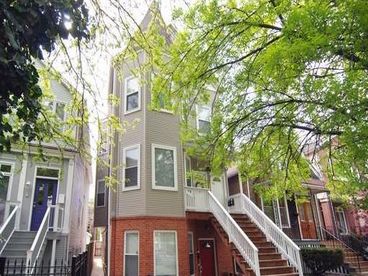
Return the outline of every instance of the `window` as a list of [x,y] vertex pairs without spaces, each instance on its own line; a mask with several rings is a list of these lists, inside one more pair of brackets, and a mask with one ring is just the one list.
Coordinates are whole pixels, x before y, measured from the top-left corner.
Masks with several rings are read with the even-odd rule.
[[155,189],[172,190],[177,190],[177,177],[176,154],[176,148],[167,146],[156,145],[152,145],[152,179],[153,183],[152,187]]
[[46,104],[51,111],[55,113],[58,119],[62,122],[66,121],[66,110],[65,112],[66,107],[66,103],[55,101],[49,101],[51,102],[46,102]]
[[197,129],[199,133],[204,134],[208,133],[210,130],[211,115],[211,111],[210,107],[206,106],[197,106]]
[[140,109],[140,88],[138,78],[134,77],[131,77],[126,79],[125,94],[125,105],[124,109],[126,114]]
[[128,190],[139,189],[140,185],[140,148],[139,144],[134,146],[125,148],[123,152],[124,167],[123,174],[123,190]]
[[51,178],[58,178],[59,176],[59,169],[55,169],[49,168],[38,167],[36,172],[38,177]]
[[8,164],[0,164],[0,226],[2,225],[5,219],[6,204],[8,192],[8,189],[11,181],[12,173],[12,165]]
[[124,275],[127,276],[138,276],[139,266],[139,235],[137,231],[126,231],[125,234],[124,258]]
[[175,231],[154,231],[154,276],[174,276],[178,275],[177,254],[177,240]]
[[193,234],[194,233],[190,232],[188,234],[189,255],[189,261],[190,275],[194,275],[195,273],[195,263],[194,247],[193,238]]
[[191,166],[191,161],[190,157],[186,156],[185,157],[185,170],[186,182],[186,186],[188,187],[192,187],[192,183]]
[[345,216],[344,210],[340,207],[339,206],[336,210],[337,225],[339,233],[342,234],[346,234],[348,233],[348,229]]
[[97,207],[101,207],[105,205],[105,196],[106,190],[105,181],[103,180],[98,180],[97,183],[97,190],[96,201],[96,205]]
[[290,228],[290,222],[288,208],[287,200],[285,196],[284,197],[278,200],[279,208],[279,212],[280,216],[281,226],[284,228]]

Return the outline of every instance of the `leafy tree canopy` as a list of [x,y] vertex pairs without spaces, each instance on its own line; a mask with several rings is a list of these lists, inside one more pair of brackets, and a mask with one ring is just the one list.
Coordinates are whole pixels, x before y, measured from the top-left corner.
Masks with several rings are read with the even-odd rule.
[[39,75],[34,63],[35,59],[43,60],[43,53],[52,52],[58,39],[66,39],[71,36],[78,41],[88,37],[87,25],[88,21],[88,11],[83,1],[67,0],[58,0],[16,1],[0,0],[0,18],[2,26],[0,30],[0,152],[4,150],[10,150],[12,143],[16,141],[29,142],[33,140],[42,141],[47,132],[45,124],[36,123],[42,114],[41,98],[42,91],[39,85]]
[[[365,0],[306,1],[276,0],[212,1],[197,1],[186,13],[176,12],[185,27],[177,33],[175,40],[171,45],[166,47],[159,42],[156,48],[161,47],[160,57],[152,59],[161,71],[154,84],[171,97],[176,97],[176,107],[189,119],[193,114],[195,104],[209,104],[213,92],[212,117],[211,131],[207,135],[195,138],[188,124],[184,125],[183,140],[197,139],[207,144],[205,151],[211,156],[213,167],[236,161],[246,175],[253,176],[271,176],[273,189],[267,189],[271,194],[285,186],[293,192],[287,179],[305,178],[305,161],[300,157],[305,146],[312,144],[327,151],[330,190],[334,193],[357,199],[360,192],[368,189],[366,180],[368,153],[368,112],[367,82],[368,56],[368,7]],[[361,196],[358,204],[367,204],[367,199]],[[301,182],[293,181],[294,185],[299,186]],[[333,146],[332,140],[339,142]]]

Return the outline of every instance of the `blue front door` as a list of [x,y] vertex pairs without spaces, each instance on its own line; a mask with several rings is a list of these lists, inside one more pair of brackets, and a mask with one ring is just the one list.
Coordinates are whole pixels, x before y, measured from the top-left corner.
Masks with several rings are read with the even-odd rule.
[[36,231],[39,227],[46,212],[48,205],[49,200],[53,206],[56,202],[57,187],[58,181],[53,179],[49,179],[37,178],[36,183],[33,202],[32,218],[31,223],[31,231]]

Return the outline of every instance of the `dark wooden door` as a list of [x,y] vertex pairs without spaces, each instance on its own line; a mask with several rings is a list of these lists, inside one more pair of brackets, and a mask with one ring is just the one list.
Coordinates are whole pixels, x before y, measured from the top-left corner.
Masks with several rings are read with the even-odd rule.
[[58,181],[53,179],[47,179],[37,178],[36,183],[33,202],[32,216],[31,225],[31,231],[36,231],[39,227],[46,212],[48,205],[49,200],[53,206],[56,202],[57,186]]
[[302,236],[303,239],[316,239],[317,237],[316,231],[316,227],[314,222],[312,210],[311,203],[310,201],[306,201],[298,205],[301,228]]
[[215,257],[215,250],[214,241],[212,240],[199,240],[199,251],[200,265],[201,263],[200,270],[200,275],[203,276],[216,276]]

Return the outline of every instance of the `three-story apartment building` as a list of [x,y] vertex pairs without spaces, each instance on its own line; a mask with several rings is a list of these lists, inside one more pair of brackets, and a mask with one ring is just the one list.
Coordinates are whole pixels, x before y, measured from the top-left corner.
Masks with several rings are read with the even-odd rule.
[[[186,154],[186,146],[180,142],[180,117],[165,109],[152,109],[151,72],[137,71],[139,66],[147,62],[149,56],[142,50],[137,50],[137,57],[125,59],[110,71],[110,92],[121,101],[109,111],[119,118],[134,125],[123,134],[112,132],[112,139],[108,153],[110,166],[97,168],[95,223],[106,242],[105,261],[108,275],[228,275],[239,272],[249,275],[298,275],[302,275],[300,263],[299,248],[255,205],[245,197],[239,198],[241,208],[230,214],[227,207],[235,202],[228,202],[229,192],[225,169],[221,175],[213,175],[209,169],[208,162]],[[210,120],[210,102],[205,105],[196,107],[196,114],[192,121],[200,133],[207,130]],[[140,26],[140,31],[145,32],[150,24],[159,24],[163,21],[157,9],[150,7]],[[106,176],[116,178],[118,184],[107,190],[104,183]],[[170,34],[164,25],[161,33],[168,38]]]

